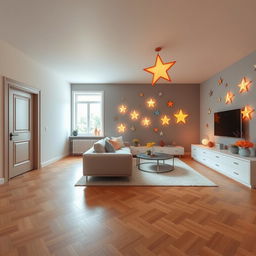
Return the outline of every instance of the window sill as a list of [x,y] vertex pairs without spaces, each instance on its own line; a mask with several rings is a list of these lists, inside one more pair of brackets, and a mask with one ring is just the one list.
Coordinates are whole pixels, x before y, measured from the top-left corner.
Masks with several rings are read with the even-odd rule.
[[101,139],[105,137],[106,136],[87,136],[79,135],[77,136],[69,136],[70,141],[71,140],[78,139]]

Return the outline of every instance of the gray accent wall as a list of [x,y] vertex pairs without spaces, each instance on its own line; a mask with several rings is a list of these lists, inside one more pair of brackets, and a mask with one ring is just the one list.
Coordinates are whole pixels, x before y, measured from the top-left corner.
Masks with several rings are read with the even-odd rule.
[[[134,131],[128,130],[123,136],[125,140],[131,142],[133,138],[138,138],[142,144],[153,141],[158,143],[162,140],[167,144],[171,144],[184,146],[186,151],[190,151],[190,145],[193,143],[199,143],[200,133],[199,135],[200,127],[200,88],[199,84],[159,84],[154,87],[149,84],[111,84],[71,84],[71,90],[104,91],[104,96],[105,136],[118,136],[119,134],[116,128],[118,123],[126,123],[129,129],[133,124],[137,130]],[[129,110],[137,109],[142,116],[146,116],[152,119],[152,125],[148,128],[142,127],[139,121],[131,121],[128,115],[123,116],[118,113],[118,106],[123,103],[128,106]],[[176,124],[175,122],[176,118],[172,115],[180,109],[184,110],[184,112],[189,114],[186,124]],[[154,111],[147,108],[145,102],[148,98],[152,97],[157,100],[157,105],[156,109],[161,112],[160,117],[153,114]],[[164,113],[172,118],[169,126],[165,127],[161,126],[160,118]],[[156,127],[163,131],[163,136],[159,136],[159,132],[156,134],[152,129]],[[166,105],[168,100],[174,101],[174,107],[169,109]],[[144,97],[139,96],[140,93],[144,93]],[[158,96],[161,91],[162,96]]]
[[[201,126],[200,135],[201,139],[209,136],[209,139],[217,143],[222,143],[226,145],[231,144],[239,139],[224,137],[214,136],[214,112],[222,111],[240,108],[244,107],[245,105],[249,105],[256,109],[256,72],[254,69],[254,65],[256,65],[256,51],[229,67],[225,69],[200,85],[200,106],[201,104],[200,113],[200,128]],[[256,141],[256,117],[255,112],[251,121],[247,122],[248,124],[247,138],[255,143]],[[239,89],[238,85],[241,81],[243,77],[245,77],[250,80],[252,80],[252,84],[250,90],[244,93],[239,93]],[[232,104],[225,104],[225,96],[228,91],[232,91],[235,95],[234,100]],[[218,81],[221,76],[223,79],[223,84],[218,86]],[[213,94],[210,98],[209,94],[210,90],[213,90]],[[210,107],[212,111],[211,114],[208,114],[208,110]],[[218,102],[218,97],[222,97],[222,101]],[[209,127],[207,129],[206,124],[208,123]],[[227,87],[224,85],[228,83]]]

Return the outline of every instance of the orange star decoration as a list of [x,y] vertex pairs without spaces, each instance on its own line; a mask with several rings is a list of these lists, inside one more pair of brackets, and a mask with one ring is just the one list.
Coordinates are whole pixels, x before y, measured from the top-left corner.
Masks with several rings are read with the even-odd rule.
[[153,130],[156,134],[159,130],[158,128],[154,128]]
[[168,116],[164,115],[161,119],[162,123],[162,125],[169,125],[170,122],[170,118]]
[[168,81],[171,81],[171,79],[168,73],[166,72],[177,62],[175,61],[169,62],[164,64],[159,54],[157,54],[155,65],[144,69],[144,71],[148,72],[152,74],[153,74],[152,83],[153,87],[159,79],[162,78]]
[[173,107],[174,103],[173,101],[168,101],[167,104],[168,107]]
[[251,120],[252,118],[252,114],[255,110],[251,107],[249,106],[245,106],[243,109],[242,111],[241,109],[242,117],[244,120]]
[[117,127],[119,133],[124,133],[126,129],[126,126],[125,125],[121,123],[121,125],[120,123]]
[[186,119],[188,115],[189,114],[184,114],[182,110],[180,109],[178,113],[173,115],[175,116],[177,120],[176,119],[176,123],[180,123],[181,122],[185,124],[186,123]]
[[225,102],[227,104],[231,104],[233,101],[233,99],[235,95],[230,91],[229,92],[228,91],[226,95]]
[[249,81],[245,78],[247,77],[244,77],[241,82],[238,86],[239,87],[240,87],[239,93],[248,92],[249,89],[252,82],[253,81]]
[[134,110],[134,112],[133,110],[130,114],[131,119],[134,120],[138,120],[139,114],[138,112]]
[[142,125],[146,127],[147,127],[151,124],[151,120],[146,117],[142,119]]
[[151,98],[151,100],[150,98],[147,102],[148,107],[150,108],[154,108],[156,104],[156,101],[155,100]]
[[122,104],[119,108],[119,112],[123,114],[125,114],[127,110],[127,106],[123,105]]

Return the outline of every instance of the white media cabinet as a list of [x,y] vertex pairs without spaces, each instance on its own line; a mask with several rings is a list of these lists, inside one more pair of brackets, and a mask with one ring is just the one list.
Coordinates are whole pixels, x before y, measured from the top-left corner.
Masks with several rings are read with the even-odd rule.
[[[179,156],[184,155],[184,147],[178,146],[163,146],[165,147],[157,146],[153,146],[152,148],[153,152],[163,153],[167,153],[167,154]],[[131,146],[131,151],[133,155],[136,155],[141,153],[145,153],[149,148],[145,147],[147,146],[142,146],[134,147],[136,146]]]
[[219,150],[214,148],[210,148],[202,145],[195,145],[195,144],[191,146],[191,154],[192,158],[201,163],[239,182],[249,187],[254,188],[256,187],[256,157],[243,157],[237,154],[233,154],[226,150]]

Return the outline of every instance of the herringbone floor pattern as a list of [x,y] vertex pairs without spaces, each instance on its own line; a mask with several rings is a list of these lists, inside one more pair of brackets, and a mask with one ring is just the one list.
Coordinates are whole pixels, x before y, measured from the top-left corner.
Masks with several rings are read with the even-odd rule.
[[256,255],[256,191],[247,188],[199,164],[188,158],[184,160],[201,173],[215,182],[220,187],[102,187],[74,187],[75,182],[79,179],[82,174],[81,157],[69,157],[39,171],[33,171],[13,179],[6,185],[0,186],[0,256],[31,256],[47,256],[51,255],[60,256],[113,256],[117,255],[146,256],[152,256],[156,255],[167,256],[195,255],[210,256],[228,255],[249,256]]

